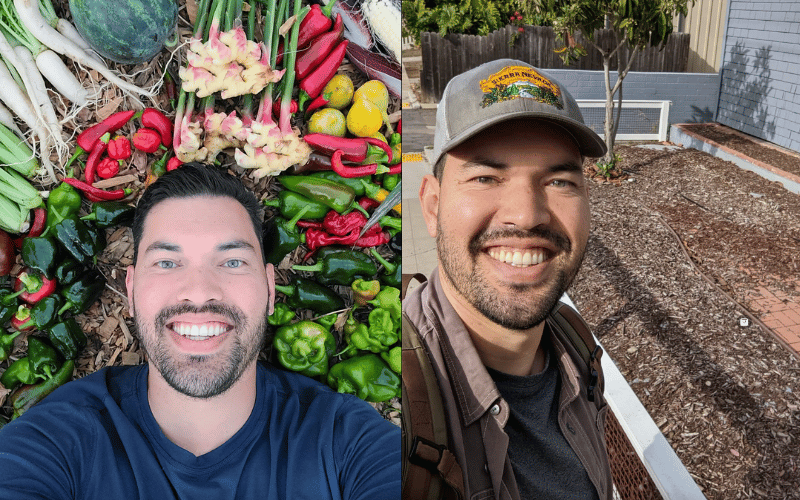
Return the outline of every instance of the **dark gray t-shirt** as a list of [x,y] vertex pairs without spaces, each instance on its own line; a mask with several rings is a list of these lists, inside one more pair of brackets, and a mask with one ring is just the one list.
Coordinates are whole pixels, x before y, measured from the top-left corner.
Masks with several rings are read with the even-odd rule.
[[505,429],[509,437],[508,452],[521,498],[554,500],[571,499],[598,499],[598,495],[582,464],[560,430],[558,423],[558,396],[560,392],[561,379],[557,364],[552,361],[551,346],[547,342],[545,368],[541,373],[527,376],[510,375],[488,368],[489,372],[503,397],[510,405],[510,417]]

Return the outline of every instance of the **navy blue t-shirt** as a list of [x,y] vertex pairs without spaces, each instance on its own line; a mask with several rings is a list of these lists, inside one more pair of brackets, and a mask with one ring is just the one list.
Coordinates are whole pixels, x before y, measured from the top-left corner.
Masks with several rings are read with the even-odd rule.
[[385,420],[368,404],[354,396],[339,394],[308,377],[259,364],[257,379],[257,394],[254,410],[243,427],[224,444],[199,458],[171,442],[160,430],[147,401],[147,365],[106,368],[63,386],[21,417],[6,425],[0,433],[0,499],[171,499],[361,499],[400,499],[400,428]]

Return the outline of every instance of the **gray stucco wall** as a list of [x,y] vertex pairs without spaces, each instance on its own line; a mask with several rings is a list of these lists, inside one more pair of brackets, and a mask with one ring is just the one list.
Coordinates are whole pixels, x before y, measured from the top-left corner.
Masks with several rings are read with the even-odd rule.
[[[702,73],[671,73],[629,72],[623,82],[623,100],[671,100],[669,123],[706,122],[713,122],[716,112],[720,83],[718,75]],[[604,73],[600,71],[545,69],[544,71],[565,85],[575,99],[605,99]],[[611,72],[612,87],[616,80],[616,72]]]
[[754,2],[750,0],[730,0],[729,14],[721,72],[720,94],[717,121],[748,134],[756,136],[800,153],[800,1],[791,0],[780,2]]

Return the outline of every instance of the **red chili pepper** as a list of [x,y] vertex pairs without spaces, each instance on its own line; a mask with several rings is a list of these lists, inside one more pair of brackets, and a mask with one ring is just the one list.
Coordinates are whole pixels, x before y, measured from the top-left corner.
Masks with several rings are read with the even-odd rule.
[[354,166],[345,166],[342,162],[342,154],[341,150],[337,150],[331,157],[331,163],[333,171],[343,177],[347,178],[362,177],[371,175],[384,173],[388,171],[388,169],[385,165],[376,163]]
[[[273,104],[273,113],[276,117],[280,115],[281,99],[277,99]],[[295,114],[298,110],[298,104],[296,100],[292,99],[290,102],[290,111],[289,109],[290,114]]]
[[140,128],[134,133],[132,143],[135,148],[146,153],[153,153],[157,151],[161,145],[162,138],[160,134],[155,130],[148,128]]
[[312,228],[316,229],[323,230],[323,226],[322,222],[310,220],[304,220],[300,219],[295,223],[296,227],[308,229]]
[[310,10],[303,19],[299,27],[298,42],[298,50],[309,44],[313,39],[329,30],[332,24],[331,14],[336,1],[334,0],[329,3],[323,8],[316,4],[312,5]]
[[99,123],[94,125],[80,134],[77,139],[77,144],[84,150],[81,152],[90,152],[103,135],[107,133],[112,133],[123,127],[134,115],[136,111],[130,110],[115,113]]
[[87,184],[93,184],[95,181],[96,170],[100,162],[101,157],[106,150],[110,139],[110,133],[105,133],[95,145],[94,149],[92,149],[87,161],[85,171],[85,177]]
[[311,115],[313,111],[323,107],[328,104],[332,93],[327,92],[320,95],[311,102],[305,112],[305,117],[307,118]]
[[379,226],[375,225],[370,228],[361,238],[358,238],[358,232],[356,231],[344,236],[331,235],[321,230],[312,228],[307,230],[305,234],[306,238],[306,244],[310,251],[314,251],[321,247],[335,244],[348,245],[352,245],[360,247],[367,247],[378,246],[389,242],[390,238],[386,232],[382,230]]
[[307,76],[318,66],[319,66],[342,39],[344,29],[341,15],[337,13],[335,22],[331,31],[322,34],[313,39],[308,48],[301,52],[298,56],[295,64],[296,78],[300,81]]
[[386,163],[391,163],[393,158],[393,154],[391,146],[386,142],[376,138],[371,137],[367,137],[363,139],[369,144],[380,148],[386,153],[387,157]]
[[385,173],[389,175],[393,175],[398,174],[402,172],[402,162],[401,162],[389,167],[389,170]]
[[322,91],[327,84],[336,73],[344,58],[349,41],[345,38],[339,44],[317,68],[304,79],[301,82],[299,86],[301,90],[299,101],[299,106],[302,108],[306,100],[310,98],[315,98],[320,95]]
[[141,119],[143,126],[158,131],[161,137],[161,144],[168,148],[172,146],[173,132],[173,126],[172,121],[167,118],[162,112],[154,108],[146,108],[142,113]]
[[131,194],[132,190],[127,188],[123,189],[119,189],[112,191],[107,191],[100,189],[94,187],[74,178],[67,177],[62,180],[75,188],[82,191],[89,201],[93,202],[106,201],[112,201],[121,199]]
[[398,133],[401,134],[402,132],[402,117],[398,122],[395,130],[397,134]]
[[[303,136],[303,140],[313,149],[328,156],[332,155],[338,150],[342,150],[342,160],[357,163],[364,161],[369,156],[377,152],[365,138],[343,138],[327,134],[316,133]],[[383,147],[379,149],[386,151]]]
[[333,210],[327,213],[322,222],[323,227],[330,235],[344,236],[349,234],[354,231],[358,234],[367,221],[367,217],[360,212],[354,211],[343,215]]
[[115,176],[119,173],[120,167],[120,160],[116,160],[110,157],[102,159],[97,167],[97,175],[103,179],[107,179],[111,178]]
[[180,167],[184,163],[177,157],[173,157],[168,160],[166,167],[166,171],[171,171],[176,169]]
[[108,156],[113,159],[118,160],[124,160],[129,158],[132,154],[130,141],[126,137],[120,136],[115,136],[108,144]]
[[55,279],[48,279],[45,275],[33,274],[26,270],[17,277],[15,285],[15,291],[26,290],[19,296],[22,300],[30,304],[34,304],[40,300],[52,294],[57,289],[57,283]]
[[37,237],[41,235],[44,231],[46,226],[47,214],[47,209],[40,207],[33,209],[33,219],[29,230],[26,236],[29,237]]

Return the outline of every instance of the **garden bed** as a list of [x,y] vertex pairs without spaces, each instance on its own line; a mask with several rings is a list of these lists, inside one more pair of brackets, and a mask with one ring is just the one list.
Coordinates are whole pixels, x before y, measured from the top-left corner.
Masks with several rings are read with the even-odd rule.
[[569,293],[582,313],[708,499],[761,498],[800,498],[800,360],[770,331],[757,323],[741,328],[739,319],[748,315],[758,319],[751,305],[752,291],[763,285],[782,290],[786,299],[800,302],[800,197],[748,171],[694,149],[656,150],[621,145],[618,149],[627,178],[614,183],[592,182],[590,190],[593,217],[592,234],[583,267]]

